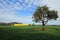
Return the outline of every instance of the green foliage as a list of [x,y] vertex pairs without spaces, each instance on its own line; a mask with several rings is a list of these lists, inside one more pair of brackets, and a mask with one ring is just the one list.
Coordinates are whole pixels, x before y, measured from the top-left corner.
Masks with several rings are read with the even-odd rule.
[[38,7],[33,15],[33,21],[38,22],[42,22],[42,20],[45,24],[49,21],[48,20],[54,19],[55,21],[58,17],[58,13],[57,15],[58,12],[55,10],[50,10],[48,6],[47,8],[46,4],[45,6],[41,6],[40,8],[40,6]]
[[48,12],[48,16],[46,16],[50,19],[52,19],[56,20],[58,18],[57,11],[53,10]]

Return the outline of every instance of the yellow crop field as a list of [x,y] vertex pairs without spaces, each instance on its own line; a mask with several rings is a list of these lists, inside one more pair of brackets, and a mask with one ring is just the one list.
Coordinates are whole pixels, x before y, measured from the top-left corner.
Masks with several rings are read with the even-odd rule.
[[28,24],[14,24],[14,26],[28,26]]

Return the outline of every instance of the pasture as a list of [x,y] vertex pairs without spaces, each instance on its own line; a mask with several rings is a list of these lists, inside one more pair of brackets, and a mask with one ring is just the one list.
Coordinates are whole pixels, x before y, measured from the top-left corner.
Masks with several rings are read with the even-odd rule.
[[0,40],[60,40],[60,26],[45,26],[46,30],[36,30],[34,29],[38,29],[42,27],[43,26],[20,26],[22,27],[16,26],[18,27],[10,26],[0,26]]

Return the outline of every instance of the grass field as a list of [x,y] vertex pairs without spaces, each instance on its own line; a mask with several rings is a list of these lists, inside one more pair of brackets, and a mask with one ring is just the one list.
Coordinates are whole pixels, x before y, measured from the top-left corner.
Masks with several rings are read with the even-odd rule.
[[37,29],[41,28],[41,26],[30,26],[18,27],[6,26],[0,26],[0,40],[60,40],[60,26],[45,26],[46,28],[46,30],[34,30]]

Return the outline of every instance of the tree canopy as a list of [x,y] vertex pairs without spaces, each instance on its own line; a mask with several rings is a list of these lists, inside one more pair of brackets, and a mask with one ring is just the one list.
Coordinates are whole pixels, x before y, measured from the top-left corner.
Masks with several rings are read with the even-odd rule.
[[33,15],[33,21],[38,22],[42,22],[42,25],[45,25],[48,21],[49,20],[54,19],[52,20],[56,20],[58,18],[58,14],[57,10],[50,10],[48,6],[47,8],[46,4],[45,6],[38,6],[36,10]]

